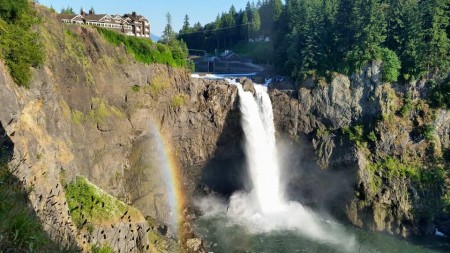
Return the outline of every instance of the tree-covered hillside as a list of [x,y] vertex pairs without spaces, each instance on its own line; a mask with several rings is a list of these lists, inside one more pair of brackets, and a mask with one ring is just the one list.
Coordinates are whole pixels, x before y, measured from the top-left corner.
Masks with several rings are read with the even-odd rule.
[[450,27],[450,0],[286,0],[284,5],[278,0],[262,0],[255,4],[248,3],[245,10],[236,11],[233,6],[228,12],[217,16],[216,21],[203,26],[198,23],[191,27],[189,23],[189,17],[185,17],[185,23],[179,35],[187,44],[189,48],[210,50],[232,48],[235,44],[249,41],[271,39],[274,53],[267,55],[279,73],[301,79],[310,74],[324,75],[334,71],[350,74],[369,61],[379,59],[384,61],[384,77],[385,81],[416,80],[427,74],[444,74],[450,71],[450,41],[449,37]]

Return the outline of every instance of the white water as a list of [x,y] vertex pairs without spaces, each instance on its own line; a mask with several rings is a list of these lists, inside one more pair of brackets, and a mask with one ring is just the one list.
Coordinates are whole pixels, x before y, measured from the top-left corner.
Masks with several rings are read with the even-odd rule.
[[255,85],[256,95],[256,100],[251,92],[245,92],[240,84],[235,84],[237,85],[240,98],[240,108],[242,115],[242,125],[245,135],[245,150],[247,158],[247,162],[253,186],[253,193],[256,198],[260,208],[263,213],[270,213],[278,211],[282,208],[282,198],[280,188],[280,172],[278,164],[275,137],[275,131],[273,121],[272,105],[269,97],[267,93],[267,88],[259,85]]
[[252,233],[266,233],[279,230],[293,230],[305,236],[321,242],[339,246],[343,250],[349,252],[355,252],[355,240],[353,236],[347,235],[339,224],[323,219],[297,202],[289,202],[285,200],[282,192],[280,167],[278,163],[273,117],[272,104],[266,87],[259,85],[255,85],[256,94],[244,91],[241,85],[235,81],[226,79],[230,84],[238,86],[242,124],[245,136],[244,144],[250,178],[253,187],[251,192],[237,192],[232,195],[227,206],[224,202],[212,197],[204,198],[197,203],[206,215],[219,215],[225,209],[228,217],[233,221],[245,226]]

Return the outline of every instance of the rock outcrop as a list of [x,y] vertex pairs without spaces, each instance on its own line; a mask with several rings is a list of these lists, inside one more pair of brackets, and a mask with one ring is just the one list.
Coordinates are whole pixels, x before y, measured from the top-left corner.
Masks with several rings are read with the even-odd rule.
[[[146,65],[136,62],[123,46],[115,47],[107,43],[94,28],[65,25],[61,24],[54,14],[38,6],[40,14],[49,17],[37,28],[45,46],[47,58],[43,67],[33,70],[33,78],[29,89],[20,88],[12,80],[4,63],[0,61],[0,101],[3,106],[0,112],[0,122],[14,145],[14,158],[10,162],[11,167],[17,168],[16,174],[26,186],[34,186],[30,198],[34,208],[40,214],[52,212],[42,199],[56,194],[54,206],[63,206],[49,216],[53,223],[61,224],[61,231],[72,231],[77,242],[86,250],[98,241],[91,240],[87,241],[70,226],[70,212],[65,204],[65,195],[61,181],[70,182],[80,175],[127,204],[138,208],[142,214],[133,222],[147,224],[145,217],[151,217],[160,223],[182,227],[170,201],[177,201],[185,196],[173,196],[175,177],[181,178],[186,198],[204,181],[206,186],[210,182],[216,180],[214,161],[228,160],[231,180],[237,175],[235,157],[243,158],[239,142],[240,129],[237,105],[237,89],[222,81],[209,82],[199,79],[192,79],[186,70],[159,65]],[[184,238],[195,251],[201,251],[201,246],[195,238]],[[177,227],[170,227],[167,236],[168,240],[176,235]],[[121,232],[132,230],[136,233],[136,228],[131,227]],[[239,186],[231,186],[231,191]],[[223,182],[225,188],[230,186]]]
[[[291,140],[297,140],[297,146],[309,146],[315,154],[316,164],[296,168],[303,174],[299,178],[292,177],[291,184],[299,188],[296,195],[306,192],[304,202],[314,205],[325,203],[336,215],[348,220],[355,225],[379,231],[384,231],[405,236],[412,234],[430,234],[433,230],[433,217],[441,212],[443,198],[446,190],[445,176],[433,177],[448,165],[448,159],[442,159],[444,150],[448,150],[448,141],[450,121],[446,110],[433,110],[417,95],[415,100],[409,97],[414,86],[409,88],[381,82],[381,63],[374,62],[359,73],[349,77],[338,74],[334,75],[329,83],[324,80],[307,80],[295,90],[269,90],[273,101],[275,124],[280,135],[288,135]],[[305,147],[301,147],[297,153],[298,157],[304,158]],[[429,186],[425,175],[430,175],[433,186]],[[320,185],[306,183],[312,180]],[[327,182],[324,186],[319,182]]]

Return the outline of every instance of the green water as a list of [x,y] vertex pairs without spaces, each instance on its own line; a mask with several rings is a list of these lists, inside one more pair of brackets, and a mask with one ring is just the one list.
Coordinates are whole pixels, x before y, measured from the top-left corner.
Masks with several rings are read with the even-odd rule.
[[256,234],[250,233],[248,229],[232,221],[223,215],[217,215],[213,217],[203,217],[198,220],[196,226],[197,231],[210,245],[209,252],[222,253],[248,252],[269,253],[300,252],[338,253],[342,252],[387,253],[391,252],[396,253],[420,253],[443,252],[450,252],[450,240],[443,238],[424,238],[414,241],[410,241],[399,239],[393,236],[378,233],[368,232],[351,227],[345,227],[341,225],[343,231],[355,238],[355,243],[350,250],[345,250],[343,245],[321,242],[300,235],[292,231],[280,231]]

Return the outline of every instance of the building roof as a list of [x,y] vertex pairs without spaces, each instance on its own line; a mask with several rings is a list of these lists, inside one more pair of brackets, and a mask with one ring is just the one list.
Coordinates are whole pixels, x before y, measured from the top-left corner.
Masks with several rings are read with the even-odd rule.
[[70,20],[80,15],[78,14],[61,14],[58,16],[62,19],[68,19]]
[[90,21],[103,21],[101,20],[107,17],[111,18],[112,20],[112,17],[110,15],[106,14],[95,14],[91,15],[86,15],[84,16],[85,20]]

